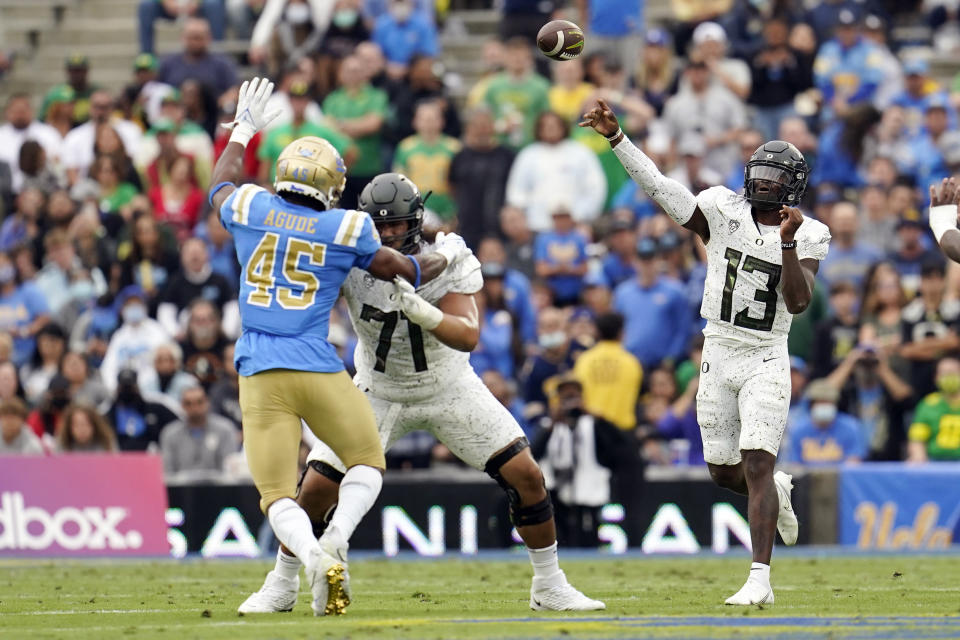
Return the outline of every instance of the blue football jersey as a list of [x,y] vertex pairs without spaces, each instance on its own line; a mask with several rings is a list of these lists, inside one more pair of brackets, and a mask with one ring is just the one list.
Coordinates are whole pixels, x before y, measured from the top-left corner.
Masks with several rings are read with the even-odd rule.
[[244,377],[273,368],[320,372],[336,372],[345,369],[335,349],[327,340],[330,314],[342,284],[353,267],[366,268],[381,245],[376,229],[368,214],[360,211],[337,209],[318,211],[291,203],[253,184],[244,184],[227,198],[220,210],[221,221],[233,236],[240,267],[239,304],[243,330],[235,350],[236,369]]

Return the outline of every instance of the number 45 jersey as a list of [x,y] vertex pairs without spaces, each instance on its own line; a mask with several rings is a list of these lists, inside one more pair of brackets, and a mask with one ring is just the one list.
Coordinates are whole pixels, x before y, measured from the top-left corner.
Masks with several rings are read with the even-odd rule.
[[[392,283],[377,280],[365,271],[353,268],[344,284],[343,292],[358,340],[355,352],[356,383],[363,390],[370,389],[377,397],[394,402],[412,402],[425,400],[437,395],[438,391],[458,376],[474,374],[469,362],[469,353],[455,350],[443,344],[430,332],[407,320],[393,299],[394,289]],[[479,261],[472,254],[444,270],[440,276],[420,287],[417,293],[434,306],[448,293],[475,294],[483,287]],[[428,252],[431,248],[424,246],[421,251]]]
[[[707,273],[700,315],[707,321],[704,335],[743,343],[750,346],[781,344],[786,341],[793,317],[787,308],[782,295],[782,253],[779,227],[762,233],[752,217],[750,202],[722,185],[702,191],[697,197],[697,202],[709,225],[710,239],[707,245]],[[806,216],[795,235],[797,256],[801,260],[808,258],[823,260],[826,256],[830,239],[828,227]]]

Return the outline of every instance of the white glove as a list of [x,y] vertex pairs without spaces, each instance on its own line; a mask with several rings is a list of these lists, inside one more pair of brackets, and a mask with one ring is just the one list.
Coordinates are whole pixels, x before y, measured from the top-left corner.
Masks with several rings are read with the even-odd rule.
[[470,250],[466,245],[462,237],[454,233],[449,233],[439,232],[436,236],[435,241],[434,252],[444,256],[446,258],[448,267],[471,254]]
[[428,330],[434,330],[442,321],[444,315],[442,311],[422,298],[415,290],[412,284],[402,277],[398,276],[394,278],[395,298],[399,305],[401,310],[408,320]]
[[241,143],[245,147],[255,134],[280,115],[281,111],[278,109],[265,115],[266,106],[273,92],[274,84],[265,78],[254,78],[249,81],[244,81],[240,88],[237,105],[237,112],[233,123],[220,125],[233,131],[229,141]]

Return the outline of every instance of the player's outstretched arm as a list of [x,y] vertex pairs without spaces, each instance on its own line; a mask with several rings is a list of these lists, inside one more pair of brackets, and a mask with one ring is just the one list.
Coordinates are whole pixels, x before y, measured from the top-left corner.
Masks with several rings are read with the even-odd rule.
[[264,113],[275,84],[264,78],[254,78],[243,83],[239,91],[236,116],[233,122],[222,126],[232,130],[229,142],[215,165],[211,179],[210,203],[218,212],[223,204],[236,188],[236,184],[243,176],[244,169],[243,160],[246,147],[254,135],[281,114],[278,109],[270,113]]
[[799,259],[796,249],[795,233],[803,222],[803,214],[796,208],[784,206],[780,211],[781,219],[780,231],[782,246],[782,292],[787,309],[792,314],[798,314],[805,310],[811,301],[815,279],[819,266],[819,261],[812,258]]
[[462,238],[456,234],[439,232],[436,238],[432,253],[413,255],[406,255],[387,247],[381,247],[366,270],[379,279],[391,281],[398,276],[418,287],[436,278],[448,266],[471,254]]
[[930,191],[931,205],[929,215],[929,222],[934,235],[944,254],[953,261],[960,262],[960,231],[957,227],[958,211],[958,205],[960,205],[960,188],[953,177],[943,180],[940,185],[930,185]]
[[688,189],[678,182],[662,174],[652,160],[648,157],[625,136],[612,110],[604,100],[598,99],[598,105],[585,113],[579,126],[592,128],[607,139],[621,163],[636,183],[640,185],[649,196],[660,205],[667,214],[680,225],[697,233],[706,243],[709,239],[709,227],[706,219],[697,204],[696,198]]
[[473,294],[448,293],[434,306],[417,294],[413,286],[405,280],[398,278],[394,280],[395,294],[401,310],[408,320],[430,331],[444,344],[459,351],[470,352],[475,348],[479,340],[479,314]]

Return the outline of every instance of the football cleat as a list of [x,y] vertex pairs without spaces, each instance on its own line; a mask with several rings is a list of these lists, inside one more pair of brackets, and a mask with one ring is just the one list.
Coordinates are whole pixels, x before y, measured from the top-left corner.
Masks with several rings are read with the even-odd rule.
[[734,595],[726,599],[725,604],[730,605],[741,605],[743,606],[761,604],[774,604],[774,594],[772,588],[769,584],[762,584],[758,581],[752,579],[748,579],[744,586]]
[[310,552],[305,563],[307,576],[310,582],[311,590],[313,598],[311,606],[315,616],[334,615],[342,615],[350,603],[349,590],[349,578],[344,564],[324,550],[319,545]]
[[280,576],[274,571],[270,571],[267,575],[264,583],[260,590],[250,595],[238,608],[238,613],[261,613],[288,612],[292,610],[297,600],[299,589],[299,576],[291,579]]
[[[331,592],[328,596],[328,606],[325,614],[341,615],[351,602],[350,591],[350,582],[347,559],[348,544],[336,528],[330,525],[319,541],[320,547],[328,555],[336,560],[340,567],[337,571],[337,579],[330,583]],[[337,593],[332,593],[336,585]]]
[[779,502],[779,510],[777,524],[777,529],[786,545],[795,545],[798,538],[798,520],[792,508],[791,500],[792,476],[782,471],[778,471],[773,475]]
[[558,611],[585,611],[602,610],[606,608],[603,602],[589,598],[568,583],[564,574],[561,570],[557,575],[546,578],[534,577],[530,597],[530,609],[537,611],[547,610]]

